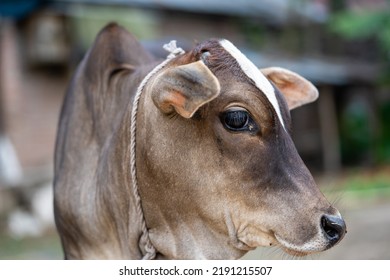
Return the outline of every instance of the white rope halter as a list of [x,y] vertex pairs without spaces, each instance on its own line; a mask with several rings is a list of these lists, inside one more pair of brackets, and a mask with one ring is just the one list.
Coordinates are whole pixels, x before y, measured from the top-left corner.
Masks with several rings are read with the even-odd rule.
[[140,244],[144,244],[145,247],[141,249],[144,255],[142,259],[154,259],[156,256],[156,250],[151,242],[142,207],[138,189],[136,165],[136,129],[138,106],[141,95],[143,90],[145,86],[152,76],[163,68],[174,58],[178,55],[185,53],[183,49],[177,47],[175,39],[162,47],[170,53],[164,61],[155,67],[152,71],[148,73],[142,81],[137,89],[136,94],[134,98],[131,117],[131,126],[130,149],[130,164],[132,180],[133,192],[136,202],[136,210],[137,214],[141,219],[141,226],[142,234],[139,241]]

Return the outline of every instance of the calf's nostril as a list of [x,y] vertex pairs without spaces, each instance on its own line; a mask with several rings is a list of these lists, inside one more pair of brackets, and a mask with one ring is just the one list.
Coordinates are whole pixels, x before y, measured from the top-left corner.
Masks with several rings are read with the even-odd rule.
[[323,230],[327,239],[333,244],[337,243],[338,241],[342,239],[346,232],[346,226],[344,220],[339,217],[335,216],[327,215],[323,215],[321,218],[321,227]]

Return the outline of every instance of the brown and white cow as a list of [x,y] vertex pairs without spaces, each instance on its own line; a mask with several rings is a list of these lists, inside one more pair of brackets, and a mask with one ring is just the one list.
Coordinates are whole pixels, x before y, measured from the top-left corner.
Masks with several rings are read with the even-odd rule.
[[130,140],[131,114],[134,96],[142,80],[159,62],[146,52],[128,32],[114,24],[109,24],[100,34],[78,68],[66,96],[59,124],[55,160],[55,216],[66,259],[139,259],[145,255],[141,238],[142,219],[145,219],[150,240],[157,253],[156,258],[179,259],[234,259],[259,246],[279,246],[290,254],[301,255],[324,251],[339,242],[345,234],[345,224],[339,213],[326,199],[318,189],[310,173],[299,156],[291,138],[290,110],[315,100],[319,93],[312,84],[297,74],[281,68],[269,68],[258,70],[240,51],[227,40],[209,40],[199,44],[190,51],[174,58],[164,67],[151,76],[145,85],[138,106],[136,141],[136,156],[137,178],[143,217],[137,214],[130,168]]

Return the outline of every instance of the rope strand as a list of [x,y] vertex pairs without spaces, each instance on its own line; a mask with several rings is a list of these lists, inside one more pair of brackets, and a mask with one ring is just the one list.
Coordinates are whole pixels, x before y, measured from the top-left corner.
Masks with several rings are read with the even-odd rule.
[[[183,54],[184,50],[176,46],[176,41],[174,40],[162,47],[170,53],[164,61],[155,67],[152,71],[148,73],[142,81],[137,90],[136,94],[134,98],[131,116],[131,125],[130,148],[130,165],[132,180],[133,190],[133,194],[135,198],[136,202],[136,210],[137,214],[141,219],[141,228],[142,234],[139,241],[141,250],[143,249],[143,253],[144,255],[142,259],[150,260],[155,258],[157,252],[150,239],[148,230],[143,212],[141,200],[139,193],[138,186],[136,164],[136,133],[137,115],[140,98],[144,88],[149,80],[154,75],[163,68],[174,58],[178,55]],[[144,244],[144,248],[142,248],[142,244]]]

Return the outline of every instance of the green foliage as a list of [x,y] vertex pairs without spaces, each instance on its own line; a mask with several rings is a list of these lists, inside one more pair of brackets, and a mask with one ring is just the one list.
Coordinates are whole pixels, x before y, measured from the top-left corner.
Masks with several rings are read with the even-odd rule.
[[[378,9],[342,10],[332,15],[329,25],[330,30],[349,40],[375,39],[381,51],[382,58],[381,62],[383,67],[380,77],[378,77],[378,85],[386,87],[390,87],[390,4],[389,7],[384,9]],[[375,162],[386,163],[390,161],[390,104],[386,102],[379,106],[377,114],[380,126],[380,131],[379,135],[373,135],[369,128],[368,118],[364,114],[365,111],[360,108],[349,108],[341,118],[341,127],[342,135],[341,144],[344,158],[348,158],[352,161],[357,159],[358,155],[365,155],[371,148],[369,147],[374,147]]]
[[381,134],[378,140],[378,142],[376,146],[376,155],[377,159],[379,162],[390,163],[390,102],[389,102],[382,104],[379,109],[379,117],[381,121]]
[[114,6],[94,6],[92,5],[87,7],[81,6],[77,6],[73,7],[74,11],[73,10],[71,20],[72,26],[72,31],[74,31],[74,36],[78,39],[81,46],[84,50],[88,49],[92,44],[100,30],[110,22],[115,22],[127,29],[139,39],[146,39],[155,38],[158,24],[158,19],[155,13],[139,9],[134,9],[126,7]]
[[382,73],[378,78],[378,84],[386,87],[390,86],[390,9],[390,1],[387,8],[379,9],[342,10],[333,14],[329,22],[328,26],[331,31],[338,34],[347,40],[357,40],[374,39],[377,41],[382,58],[381,61],[383,69]]
[[350,102],[341,115],[340,120],[340,129],[342,157],[347,163],[365,161],[369,155],[374,140],[373,137],[373,133],[370,126],[369,116],[367,107],[363,100],[359,100],[356,102]]
[[34,260],[37,259],[63,259],[63,254],[59,237],[56,232],[51,232],[39,237],[29,237],[18,239],[10,236],[4,233],[0,233],[0,260],[13,259],[13,260],[24,259]]
[[388,51],[390,48],[390,9],[383,9],[381,10],[361,10],[357,11],[351,10],[339,12],[333,15],[330,22],[330,29],[348,39],[357,39],[376,38],[383,50]]

